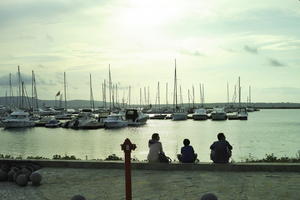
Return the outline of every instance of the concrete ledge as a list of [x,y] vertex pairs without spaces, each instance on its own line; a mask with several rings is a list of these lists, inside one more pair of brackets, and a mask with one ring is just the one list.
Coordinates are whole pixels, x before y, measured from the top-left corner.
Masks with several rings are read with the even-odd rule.
[[[300,163],[245,163],[223,164],[204,163],[192,164],[186,164],[174,163],[170,164],[158,163],[134,162],[132,164],[132,169],[141,170],[194,170],[211,171],[244,172],[266,171],[269,172],[300,172]],[[18,164],[27,163],[34,163],[39,165],[42,167],[65,168],[88,168],[111,169],[124,169],[124,161],[92,161],[70,160],[18,160],[4,159],[0,159],[0,164],[7,163],[14,163]]]

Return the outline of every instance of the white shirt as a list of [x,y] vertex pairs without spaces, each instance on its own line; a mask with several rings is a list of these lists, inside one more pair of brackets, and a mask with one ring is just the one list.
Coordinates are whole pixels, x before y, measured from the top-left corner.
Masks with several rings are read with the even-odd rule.
[[151,162],[159,162],[159,153],[163,153],[162,145],[161,142],[156,142],[152,144],[149,143],[149,153],[147,157],[148,161]]

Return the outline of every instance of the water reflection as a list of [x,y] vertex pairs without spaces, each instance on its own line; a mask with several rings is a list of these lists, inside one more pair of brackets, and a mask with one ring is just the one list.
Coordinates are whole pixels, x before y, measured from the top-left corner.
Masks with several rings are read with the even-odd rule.
[[209,147],[216,139],[217,133],[224,132],[228,141],[233,145],[233,160],[238,161],[251,155],[258,158],[264,157],[266,153],[273,153],[278,156],[294,156],[299,149],[300,137],[299,139],[300,123],[297,119],[300,114],[300,110],[264,110],[249,114],[249,120],[245,121],[228,120],[226,121],[195,121],[191,120],[183,121],[159,120],[149,120],[146,126],[138,127],[129,127],[121,129],[78,130],[66,129],[61,128],[55,129],[49,129],[41,127],[22,129],[0,129],[0,153],[5,154],[28,156],[42,156],[51,158],[53,155],[58,154],[62,155],[66,154],[75,156],[85,160],[87,155],[89,159],[104,158],[111,154],[115,154],[118,156],[123,156],[120,146],[123,142],[125,138],[130,138],[132,142],[137,145],[137,149],[133,152],[133,156],[141,160],[145,160],[148,152],[148,142],[152,134],[156,132],[160,134],[162,144],[167,155],[174,159],[182,146],[183,139],[188,138],[201,161],[209,161]]

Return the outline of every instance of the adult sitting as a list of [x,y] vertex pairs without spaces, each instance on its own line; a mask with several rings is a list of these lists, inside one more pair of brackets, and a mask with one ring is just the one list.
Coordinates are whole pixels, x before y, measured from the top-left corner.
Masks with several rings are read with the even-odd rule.
[[232,147],[226,139],[225,135],[222,133],[220,133],[217,135],[218,141],[216,141],[210,146],[211,152],[211,160],[215,163],[228,163],[231,156]]
[[194,163],[197,158],[197,154],[194,153],[194,149],[193,148],[190,144],[190,140],[188,139],[184,139],[183,141],[184,147],[181,148],[181,154],[178,154],[177,157],[180,162],[185,163]]
[[152,133],[152,139],[149,140],[148,145],[149,149],[149,153],[147,157],[149,163],[161,162],[160,161],[159,156],[160,154],[164,154],[161,142],[159,142],[160,138],[158,133],[154,133],[153,135]]

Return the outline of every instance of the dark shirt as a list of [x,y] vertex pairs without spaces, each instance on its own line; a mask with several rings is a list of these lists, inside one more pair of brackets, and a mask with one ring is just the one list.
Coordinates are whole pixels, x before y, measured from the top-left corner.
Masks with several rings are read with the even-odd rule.
[[182,160],[180,160],[184,163],[189,163],[194,162],[195,158],[194,150],[192,146],[188,145],[190,146],[185,146],[181,148]]
[[210,147],[210,149],[214,151],[213,161],[216,163],[228,163],[229,159],[231,155],[232,146],[230,145],[228,141],[224,140],[220,140],[213,143]]

